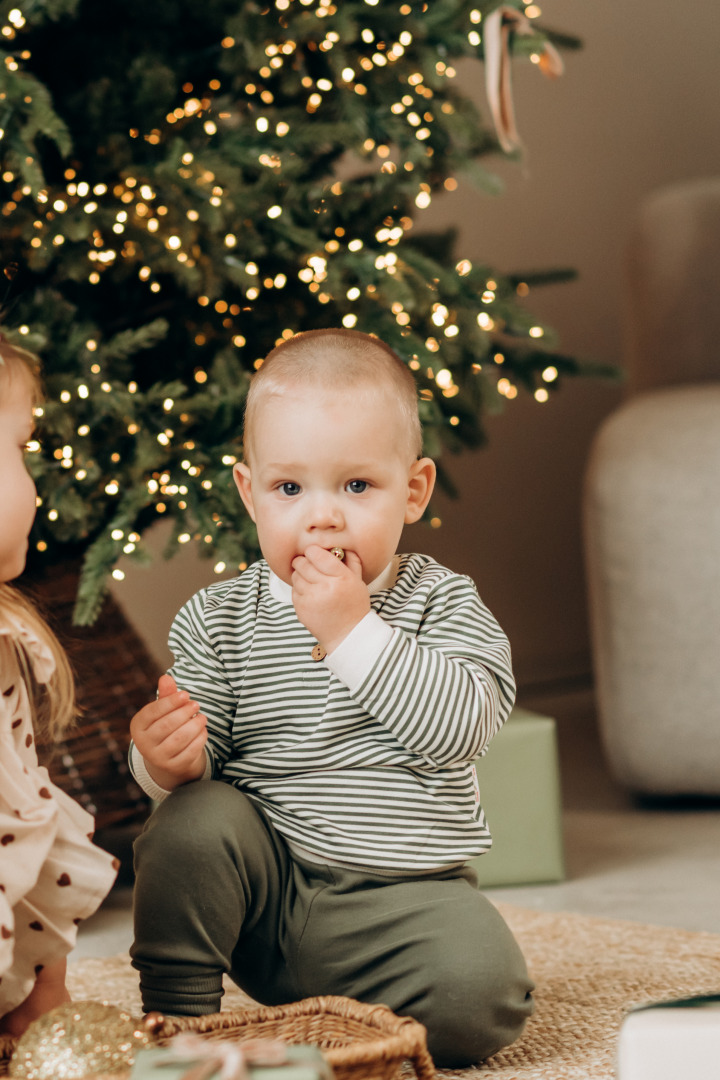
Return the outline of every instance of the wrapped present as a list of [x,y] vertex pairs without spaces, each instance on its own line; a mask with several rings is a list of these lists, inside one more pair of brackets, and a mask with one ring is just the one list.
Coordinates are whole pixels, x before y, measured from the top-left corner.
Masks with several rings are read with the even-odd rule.
[[617,1080],[675,1080],[679,1077],[688,1077],[694,1080],[717,1080],[720,1070],[720,993],[673,1000],[634,1008],[627,1015],[622,1024],[618,1045]]
[[475,761],[481,801],[493,839],[490,851],[468,862],[477,871],[480,888],[500,887],[559,881],[564,878],[564,863],[560,779],[555,719],[516,707],[506,724],[492,740],[487,755]]
[[208,1039],[196,1034],[184,1033],[173,1037],[166,1047],[142,1050],[136,1056],[129,1080],[333,1080],[333,1072],[318,1047],[304,1045],[289,1046],[280,1040],[262,1039],[235,1041]]

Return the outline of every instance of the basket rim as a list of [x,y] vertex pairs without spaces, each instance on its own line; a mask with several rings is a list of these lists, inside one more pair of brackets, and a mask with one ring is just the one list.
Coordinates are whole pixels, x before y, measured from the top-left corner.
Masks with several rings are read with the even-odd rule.
[[417,1028],[425,1038],[427,1029],[421,1024],[409,1016],[397,1016],[387,1005],[362,1003],[354,999],[337,995],[326,995],[307,998],[277,1006],[258,1005],[238,1007],[214,1013],[197,1016],[161,1016],[160,1037],[165,1037],[165,1029],[182,1028],[189,1023],[199,1028],[208,1025],[207,1030],[221,1030],[239,1022],[249,1023],[325,1014],[357,1021],[376,1029],[379,1034],[390,1036],[410,1027]]
[[312,1016],[328,1015],[341,1019],[355,1020],[374,1030],[378,1037],[365,1041],[351,1041],[345,1046],[321,1048],[328,1061],[332,1066],[369,1064],[373,1062],[410,1059],[416,1064],[418,1073],[434,1075],[434,1068],[427,1047],[425,1026],[412,1018],[395,1014],[386,1005],[362,1003],[347,997],[328,995],[302,999],[285,1005],[244,1007],[195,1017],[162,1017],[162,1023],[154,1029],[156,1038],[163,1041],[182,1031],[193,1031],[199,1034],[230,1032],[237,1027],[245,1027],[251,1024]]

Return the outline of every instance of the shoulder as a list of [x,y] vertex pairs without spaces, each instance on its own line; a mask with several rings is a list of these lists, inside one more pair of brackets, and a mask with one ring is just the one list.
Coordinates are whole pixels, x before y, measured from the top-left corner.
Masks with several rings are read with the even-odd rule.
[[245,611],[255,609],[261,597],[267,590],[268,574],[268,566],[264,560],[258,560],[235,578],[215,583],[200,590],[189,599],[177,614],[175,624],[199,621],[208,624],[233,618]]
[[409,618],[419,623],[423,621],[433,612],[438,614],[451,608],[479,604],[479,597],[472,579],[454,572],[428,556],[416,553],[400,555],[397,575],[394,585],[385,595],[382,606],[386,618],[397,617],[401,619]]
[[38,682],[45,685],[55,671],[55,662],[48,644],[40,638],[32,627],[27,625],[21,617],[11,612],[5,611],[3,621],[0,625],[0,670],[3,676],[15,677],[14,673],[19,673],[18,652],[24,654]]
[[420,591],[427,594],[440,592],[444,594],[451,593],[477,595],[477,590],[473,581],[469,576],[459,574],[442,565],[431,557],[423,554],[414,553],[400,556],[398,572],[393,591],[408,594],[414,591]]

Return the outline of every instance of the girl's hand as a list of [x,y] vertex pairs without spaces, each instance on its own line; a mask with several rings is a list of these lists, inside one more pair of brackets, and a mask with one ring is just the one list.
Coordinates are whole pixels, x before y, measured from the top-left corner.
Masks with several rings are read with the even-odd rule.
[[370,595],[362,577],[362,562],[355,552],[346,550],[344,562],[319,545],[310,545],[303,556],[297,556],[293,561],[292,590],[293,602],[298,619],[318,641],[328,653],[335,649],[370,610]]
[[205,757],[204,748],[207,740],[206,717],[201,713],[199,704],[185,691],[179,691],[172,677],[166,674],[160,677],[158,684],[158,699],[143,707],[133,718],[130,725],[132,739],[145,761],[151,776],[161,787],[169,790],[202,776],[205,769]]

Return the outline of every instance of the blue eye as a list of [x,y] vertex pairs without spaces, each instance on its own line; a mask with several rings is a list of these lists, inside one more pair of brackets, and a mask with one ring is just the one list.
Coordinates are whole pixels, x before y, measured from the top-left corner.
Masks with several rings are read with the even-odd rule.
[[368,486],[367,482],[362,480],[352,480],[346,486],[346,490],[353,494],[360,494],[364,493]]
[[301,490],[300,485],[294,482],[285,482],[280,487],[280,489],[285,496],[295,496],[299,494]]

